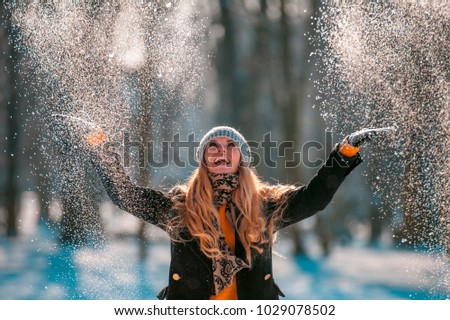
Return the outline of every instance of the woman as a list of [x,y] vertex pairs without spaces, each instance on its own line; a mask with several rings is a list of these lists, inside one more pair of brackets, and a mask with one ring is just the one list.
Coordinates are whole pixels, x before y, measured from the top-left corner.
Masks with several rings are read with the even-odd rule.
[[[165,230],[171,238],[171,256],[169,285],[160,292],[158,299],[279,299],[283,294],[275,283],[272,270],[272,247],[275,232],[311,216],[325,208],[346,176],[362,161],[358,153],[359,145],[368,139],[368,135],[355,139],[351,146],[346,139],[334,148],[325,164],[306,186],[297,187],[286,185],[271,186],[260,181],[254,169],[250,164],[250,149],[244,137],[235,129],[223,126],[213,128],[201,140],[197,154],[200,165],[193,173],[186,184],[177,186],[166,193],[133,185],[117,159],[113,162],[101,161],[100,152],[94,152],[94,164],[112,201],[122,209]],[[91,149],[97,150],[106,139],[103,132],[94,132],[86,137]]]

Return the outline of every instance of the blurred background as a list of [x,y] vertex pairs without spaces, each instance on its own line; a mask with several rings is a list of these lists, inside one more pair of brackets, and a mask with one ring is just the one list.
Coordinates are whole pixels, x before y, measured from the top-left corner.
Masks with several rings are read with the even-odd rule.
[[[120,210],[110,202],[89,162],[73,141],[82,138],[82,131],[54,120],[53,114],[67,114],[92,120],[102,125],[116,141],[122,142],[120,128],[126,128],[132,140],[146,146],[146,164],[138,165],[143,150],[133,147],[128,173],[135,183],[164,191],[188,177],[195,165],[178,166],[172,149],[165,150],[163,141],[187,141],[192,133],[197,141],[214,125],[227,125],[237,128],[249,141],[262,142],[267,135],[279,146],[283,142],[293,142],[280,156],[276,149],[256,166],[263,180],[273,183],[308,183],[333,146],[348,133],[361,128],[363,121],[339,123],[340,113],[327,114],[326,98],[316,85],[324,77],[321,57],[327,43],[316,34],[324,4],[314,0],[205,0],[201,1],[85,2],[65,6],[47,1],[28,6],[6,1],[1,4],[0,54],[0,231],[0,299],[154,299],[168,281],[169,239],[164,233]],[[347,179],[325,211],[280,233],[275,249],[275,277],[288,299],[449,299],[448,255],[434,248],[449,248],[434,241],[433,220],[408,219],[408,192],[384,178],[386,163],[393,162],[388,153],[377,159],[384,149],[376,143],[361,150],[365,161]],[[156,163],[168,157],[168,166],[148,165],[153,151]],[[393,191],[397,198],[383,198],[385,189]],[[304,159],[289,167],[285,164],[300,156]],[[269,156],[277,165],[266,165]],[[315,148],[305,149],[312,141]],[[182,150],[181,159],[189,157]]]

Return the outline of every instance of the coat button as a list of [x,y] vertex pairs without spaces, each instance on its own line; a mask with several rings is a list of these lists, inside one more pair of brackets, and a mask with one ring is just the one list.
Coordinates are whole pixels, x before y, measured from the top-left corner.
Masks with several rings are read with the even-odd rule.
[[269,273],[270,274],[266,274],[264,278],[264,280],[267,280],[271,278],[271,274]]
[[180,274],[174,273],[172,276],[173,279],[177,281],[181,279],[182,278],[178,275]]

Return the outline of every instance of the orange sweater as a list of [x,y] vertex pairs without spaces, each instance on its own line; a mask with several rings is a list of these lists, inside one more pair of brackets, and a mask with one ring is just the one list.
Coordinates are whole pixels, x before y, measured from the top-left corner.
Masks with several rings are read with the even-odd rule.
[[[226,215],[226,205],[222,205],[219,209],[220,225],[225,238],[226,242],[231,249],[234,254],[235,251],[235,232],[233,227]],[[210,298],[212,300],[238,300],[237,292],[237,288],[236,277],[233,277],[232,284],[217,295]]]

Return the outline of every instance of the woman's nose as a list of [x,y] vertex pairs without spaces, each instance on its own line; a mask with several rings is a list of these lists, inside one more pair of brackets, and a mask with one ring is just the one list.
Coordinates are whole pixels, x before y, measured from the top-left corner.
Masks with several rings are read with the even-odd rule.
[[217,149],[219,153],[226,153],[227,150],[225,149],[227,148],[221,145],[217,147]]

